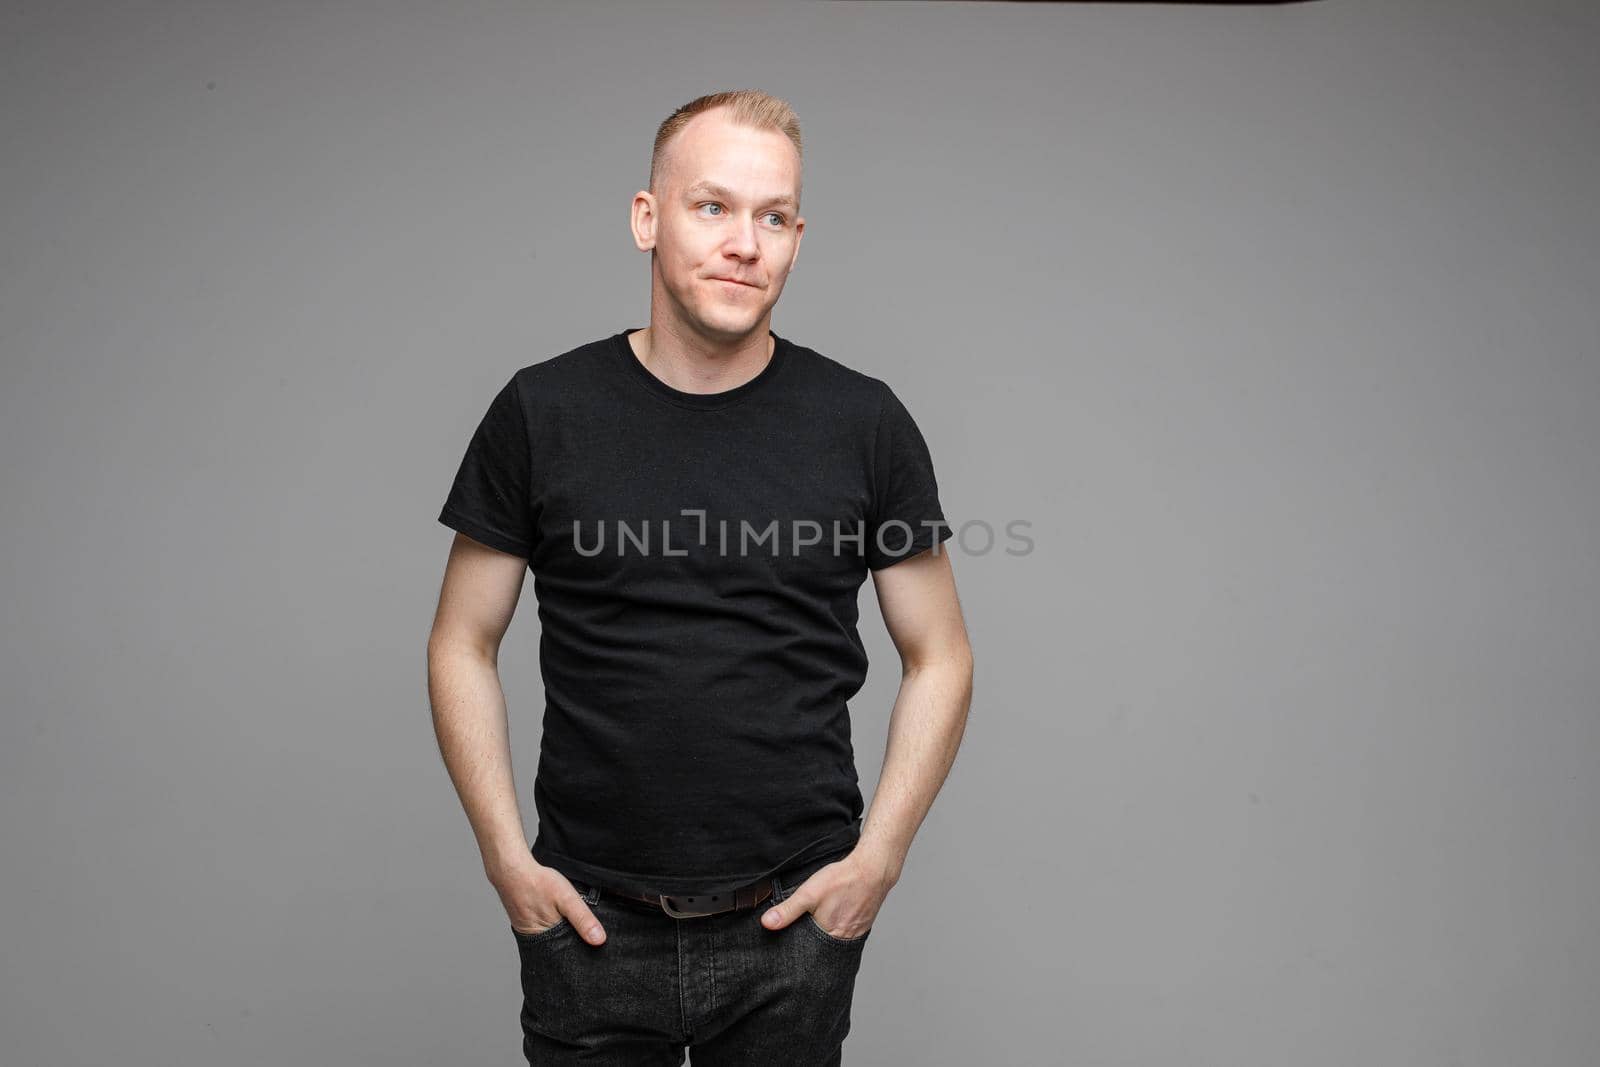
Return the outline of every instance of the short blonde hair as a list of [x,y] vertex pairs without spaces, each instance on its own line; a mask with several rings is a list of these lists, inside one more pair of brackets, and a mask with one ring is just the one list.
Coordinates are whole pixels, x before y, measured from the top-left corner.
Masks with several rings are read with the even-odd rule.
[[[745,89],[719,92],[702,96],[679,107],[660,124],[654,142],[648,185],[649,192],[656,193],[658,177],[663,173],[667,144],[697,115],[715,108],[724,107],[728,109],[727,119],[738,125],[781,132],[791,140],[803,164],[803,153],[800,126],[795,112],[786,102],[760,90]],[[797,200],[799,191],[797,179]]]

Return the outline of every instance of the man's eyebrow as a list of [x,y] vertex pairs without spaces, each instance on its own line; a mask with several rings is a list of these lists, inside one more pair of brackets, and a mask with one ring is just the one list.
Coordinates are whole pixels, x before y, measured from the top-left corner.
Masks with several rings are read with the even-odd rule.
[[[729,200],[736,198],[732,191],[716,183],[702,180],[695,183],[686,190],[687,195],[694,196],[702,193]],[[793,197],[787,194],[780,194],[767,197],[762,204],[781,204],[792,209],[798,207]]]

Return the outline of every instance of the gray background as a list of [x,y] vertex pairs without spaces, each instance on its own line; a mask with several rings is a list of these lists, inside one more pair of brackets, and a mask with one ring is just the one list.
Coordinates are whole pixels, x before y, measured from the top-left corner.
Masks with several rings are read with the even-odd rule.
[[[476,419],[513,369],[647,319],[648,265],[626,230],[656,124],[677,104],[714,89],[760,86],[793,102],[808,137],[803,253],[773,320],[778,332],[891,382],[925,429],[953,520],[1031,521],[1033,554],[957,552],[954,563],[980,666],[967,740],[865,954],[846,1060],[854,1064],[1546,1065],[1586,1063],[1600,1040],[1600,794],[1596,127],[1600,25],[1590,4],[1362,2],[1255,8],[920,3],[783,5],[6,4],[0,56],[4,711],[0,748],[0,1058],[25,1065],[507,1064],[519,1061],[517,952],[435,748],[425,694],[424,645],[451,533],[434,519]],[[527,819],[541,705],[530,585],[502,658]],[[863,788],[875,785],[898,671],[868,584],[861,605],[873,676],[853,705]]]

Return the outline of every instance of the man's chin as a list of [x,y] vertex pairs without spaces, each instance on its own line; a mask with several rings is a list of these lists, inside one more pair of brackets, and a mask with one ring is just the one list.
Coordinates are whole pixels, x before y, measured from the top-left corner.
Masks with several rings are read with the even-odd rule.
[[718,313],[714,310],[700,317],[699,327],[706,335],[731,340],[746,337],[757,331],[766,310],[754,314],[743,308],[737,313]]

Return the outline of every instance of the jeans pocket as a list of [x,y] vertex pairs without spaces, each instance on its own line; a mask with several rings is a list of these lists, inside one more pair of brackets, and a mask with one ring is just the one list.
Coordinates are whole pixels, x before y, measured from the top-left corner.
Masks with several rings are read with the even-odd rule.
[[554,924],[541,930],[532,932],[520,930],[514,927],[511,928],[514,935],[518,940],[524,943],[534,943],[558,934],[566,929],[571,929],[571,922],[566,916],[562,916]]
[[801,917],[799,921],[803,923],[818,936],[830,944],[846,947],[859,947],[865,943],[871,932],[871,928],[854,937],[847,938],[839,937],[826,931],[817,921],[813,913],[807,910]]

